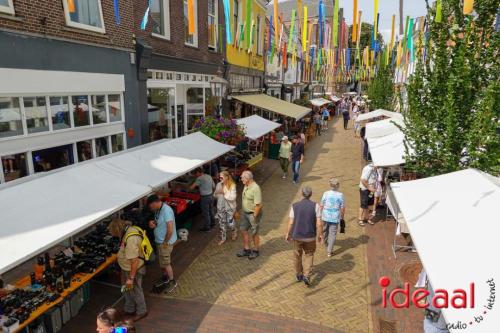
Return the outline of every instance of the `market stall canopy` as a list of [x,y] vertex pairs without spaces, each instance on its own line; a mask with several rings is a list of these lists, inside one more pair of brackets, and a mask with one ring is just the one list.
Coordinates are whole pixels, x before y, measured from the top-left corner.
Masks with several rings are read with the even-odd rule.
[[58,170],[43,174],[39,174],[14,184],[5,184],[0,187],[0,220],[2,224],[0,231],[0,248],[2,252],[0,259],[0,274],[46,250],[133,202],[150,193],[152,189],[172,180],[235,148],[213,140],[201,133],[197,132],[174,140],[163,140]]
[[[484,320],[467,327],[467,332],[496,332],[500,326],[500,306],[493,306],[491,310],[484,307],[488,305],[491,294],[491,285],[487,282],[492,280],[498,286],[500,279],[500,266],[498,262],[499,245],[498,238],[498,218],[496,218],[500,201],[500,179],[475,169],[469,169],[413,181],[390,184],[394,195],[405,218],[413,240],[425,270],[434,289],[446,289],[452,300],[452,291],[459,288],[466,290],[469,301],[470,284],[474,282],[475,294],[475,308],[471,308],[471,304],[464,308],[456,309],[452,306],[441,309],[448,323],[464,322],[468,323],[480,314]],[[451,329],[452,332],[463,331]],[[484,315],[483,310],[488,311]]]
[[330,99],[334,102],[337,102],[341,100],[342,99],[336,96],[332,95],[331,97],[330,95]]
[[311,109],[278,99],[279,98],[272,97],[265,94],[255,94],[251,95],[232,95],[231,97],[242,102],[253,105],[262,109],[280,114],[298,120],[302,118],[310,112],[311,112]]
[[404,123],[402,119],[398,118],[390,118],[382,120],[374,122],[368,123],[367,122],[366,127],[365,138],[373,138],[385,136],[400,132],[401,132],[397,125],[404,127]]
[[330,104],[331,102],[332,101],[322,98],[317,98],[310,100],[310,101],[313,106],[320,107],[326,104]]
[[273,121],[268,120],[257,115],[253,115],[248,117],[237,120],[238,125],[242,125],[245,129],[246,137],[252,140],[255,140],[263,136],[277,128],[282,125],[278,123]]
[[404,158],[405,152],[404,141],[405,137],[402,132],[397,132],[392,134],[380,137],[372,138],[367,139],[372,160],[375,166],[384,167],[400,165],[406,163]]
[[378,109],[367,113],[360,114],[357,119],[359,121],[366,121],[375,119],[381,117],[394,118],[398,118],[402,120],[403,118],[402,114],[382,109]]

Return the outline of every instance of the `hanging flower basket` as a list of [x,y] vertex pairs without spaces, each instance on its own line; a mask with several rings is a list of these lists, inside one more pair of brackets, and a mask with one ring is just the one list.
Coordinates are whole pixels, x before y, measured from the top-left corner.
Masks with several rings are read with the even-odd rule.
[[237,145],[245,139],[245,131],[243,127],[237,124],[236,120],[232,119],[218,118],[211,116],[203,117],[196,121],[193,128],[194,131],[199,131],[213,139],[222,143],[233,145]]

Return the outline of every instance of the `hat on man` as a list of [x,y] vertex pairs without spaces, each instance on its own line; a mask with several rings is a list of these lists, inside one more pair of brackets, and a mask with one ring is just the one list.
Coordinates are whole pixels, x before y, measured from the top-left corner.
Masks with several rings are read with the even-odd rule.
[[282,141],[284,141],[288,140],[288,136],[283,136],[282,139]]

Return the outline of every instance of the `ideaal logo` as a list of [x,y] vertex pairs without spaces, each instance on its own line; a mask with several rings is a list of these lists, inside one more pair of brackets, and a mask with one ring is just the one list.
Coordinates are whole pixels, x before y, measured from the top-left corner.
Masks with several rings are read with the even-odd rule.
[[[407,281],[402,288],[395,288],[388,294],[387,288],[391,282],[388,277],[384,276],[379,279],[379,284],[382,288],[382,307],[387,309],[387,300],[389,300],[390,305],[395,308],[409,308],[411,303],[418,308],[426,308],[430,305],[438,309],[447,308],[451,307],[457,309],[470,308],[475,310],[475,283],[470,283],[468,290],[462,289],[454,289],[451,293],[444,289],[436,289],[432,298],[430,304],[427,299],[431,292],[424,288],[416,288],[410,296],[410,285]],[[484,316],[489,312],[486,310],[492,310],[495,302],[495,296],[496,292],[494,279],[490,279],[485,282],[489,286],[490,293],[483,307],[482,312],[467,323],[459,321],[454,323],[449,323],[447,328],[458,329],[465,329],[469,326],[484,321]],[[403,295],[403,303],[396,303],[396,295]]]

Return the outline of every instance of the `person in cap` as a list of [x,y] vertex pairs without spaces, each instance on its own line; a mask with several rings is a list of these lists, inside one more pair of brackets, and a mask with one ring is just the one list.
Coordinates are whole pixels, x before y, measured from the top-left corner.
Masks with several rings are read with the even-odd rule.
[[289,141],[287,136],[283,136],[280,147],[279,153],[280,165],[283,172],[283,177],[281,178],[286,179],[288,173],[289,165],[291,161],[291,155],[292,143]]
[[175,216],[172,208],[160,200],[156,194],[152,194],[147,199],[147,204],[150,210],[155,213],[154,220],[149,221],[149,227],[154,230],[155,240],[159,265],[161,269],[163,281],[168,282],[168,290],[171,291],[178,285],[174,277],[173,269],[171,265],[171,256],[175,242],[177,241],[177,234],[175,222]]
[[345,209],[344,195],[339,190],[340,182],[335,178],[331,178],[329,181],[330,190],[324,192],[320,203],[321,211],[321,217],[323,224],[323,229],[325,244],[327,248],[327,254],[329,258],[333,255],[333,249],[340,223],[340,221],[344,219]]
[[289,222],[286,236],[285,237],[286,241],[293,241],[293,245],[294,249],[293,254],[297,282],[303,282],[307,286],[311,286],[310,277],[312,272],[314,255],[316,248],[316,240],[321,243],[322,237],[321,231],[322,229],[320,206],[316,203],[310,200],[312,193],[312,189],[308,186],[302,187],[302,200],[293,204],[289,214]]

